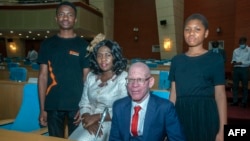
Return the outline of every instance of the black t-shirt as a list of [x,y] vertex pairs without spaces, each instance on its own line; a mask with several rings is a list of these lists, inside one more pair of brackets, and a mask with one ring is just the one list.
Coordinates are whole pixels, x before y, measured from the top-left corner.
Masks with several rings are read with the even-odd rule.
[[65,39],[56,35],[52,37],[45,40],[42,44],[38,54],[39,54],[38,59],[38,63],[48,65],[48,85],[45,102],[45,110],[74,110],[78,109],[78,104],[81,98],[83,90],[83,68],[89,67],[89,62],[87,57],[86,59],[86,49],[89,43],[83,39],[79,37],[69,38]]

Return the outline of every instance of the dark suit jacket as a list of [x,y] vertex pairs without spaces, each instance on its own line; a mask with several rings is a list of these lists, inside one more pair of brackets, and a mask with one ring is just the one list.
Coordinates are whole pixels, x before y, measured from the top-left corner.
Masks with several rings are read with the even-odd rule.
[[151,94],[150,97],[145,117],[143,133],[143,135],[137,139],[131,139],[134,137],[131,137],[130,132],[130,128],[131,108],[132,104],[131,99],[129,96],[126,97],[116,101],[113,105],[113,113],[111,129],[109,140],[110,141],[127,141],[131,140],[146,141],[163,141],[167,135],[168,141],[184,141],[185,139],[179,120],[176,113],[174,105],[168,100],[159,97]]

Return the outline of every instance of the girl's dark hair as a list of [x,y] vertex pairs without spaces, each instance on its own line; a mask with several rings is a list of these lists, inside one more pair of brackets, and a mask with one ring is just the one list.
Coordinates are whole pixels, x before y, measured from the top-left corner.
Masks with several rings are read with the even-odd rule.
[[122,71],[126,70],[127,66],[127,59],[123,58],[122,54],[122,50],[118,43],[110,40],[104,40],[100,42],[94,47],[94,48],[89,57],[90,61],[90,68],[94,74],[99,74],[103,72],[100,68],[97,62],[97,53],[100,47],[107,46],[111,51],[111,53],[114,59],[113,62],[113,72],[117,75],[121,74],[122,72]]
[[196,19],[201,21],[207,31],[208,27],[208,21],[205,16],[201,15],[203,14],[196,13],[191,15],[185,20],[185,22],[184,26],[186,26],[187,23],[191,20],[192,20]]

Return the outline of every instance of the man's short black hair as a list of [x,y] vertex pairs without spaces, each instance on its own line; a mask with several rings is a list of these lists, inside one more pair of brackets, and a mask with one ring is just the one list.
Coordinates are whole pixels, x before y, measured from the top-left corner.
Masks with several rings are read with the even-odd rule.
[[219,42],[217,41],[213,41],[212,44],[213,47],[218,47],[219,46]]
[[58,13],[58,9],[62,6],[67,5],[65,6],[69,6],[74,9],[75,13],[75,15],[77,15],[77,11],[76,6],[72,3],[67,1],[63,1],[65,2],[62,2],[57,6],[56,11],[56,15]]
[[239,44],[246,44],[247,38],[245,37],[241,37],[239,40]]

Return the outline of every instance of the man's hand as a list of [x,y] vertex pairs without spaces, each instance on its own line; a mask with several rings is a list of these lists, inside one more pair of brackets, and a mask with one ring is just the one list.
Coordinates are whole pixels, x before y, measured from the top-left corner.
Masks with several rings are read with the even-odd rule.
[[239,62],[233,61],[233,65],[242,65],[242,62]]
[[45,111],[41,111],[40,113],[39,120],[41,125],[43,126],[47,126],[47,112]]
[[74,120],[73,124],[78,125],[79,125],[81,121],[80,113],[79,109],[74,118]]

